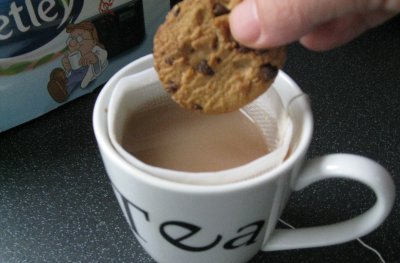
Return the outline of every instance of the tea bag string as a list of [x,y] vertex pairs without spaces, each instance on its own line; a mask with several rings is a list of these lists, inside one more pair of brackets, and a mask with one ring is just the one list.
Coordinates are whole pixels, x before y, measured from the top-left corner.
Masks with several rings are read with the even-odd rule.
[[[295,120],[299,119],[295,117],[297,113],[298,114],[295,109],[296,109],[295,103],[299,100],[305,100],[308,102],[310,102],[310,98],[307,94],[302,92],[296,95],[291,98],[290,99],[284,107],[284,109],[281,113],[280,119],[283,120],[291,120],[293,124],[293,128],[291,141],[297,140],[296,139],[296,134],[301,134],[295,129],[299,129],[300,128],[298,127],[302,125],[298,123],[296,125]],[[306,103],[309,104],[311,104],[310,103]]]
[[[296,113],[292,111],[292,104],[293,106],[294,102],[301,98],[305,98],[306,100],[310,101],[310,99],[308,95],[304,93],[301,93],[293,97],[289,100],[285,109],[284,114],[286,114],[289,116],[294,116],[292,115]],[[379,251],[376,249],[367,244],[362,240],[359,238],[355,239],[364,247],[376,254],[380,261],[380,262],[385,263],[387,263],[386,262]],[[280,218],[279,221],[280,222],[286,226],[292,229],[295,229],[295,227],[290,224],[286,222]]]
[[[356,240],[363,246],[369,250],[376,254],[380,261],[380,262],[385,263],[387,263],[386,262],[379,251],[371,246],[365,243],[361,238],[357,238]],[[277,220],[284,225],[292,229],[294,229],[296,228],[282,219],[280,218]]]

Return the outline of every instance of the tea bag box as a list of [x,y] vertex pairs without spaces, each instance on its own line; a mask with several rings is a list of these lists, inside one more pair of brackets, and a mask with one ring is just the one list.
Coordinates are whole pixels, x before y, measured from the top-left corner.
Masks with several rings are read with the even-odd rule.
[[0,1],[0,133],[11,128],[40,116],[103,85],[106,81],[122,67],[139,57],[152,52],[152,42],[155,31],[162,22],[167,12],[175,1],[151,0],[68,0],[8,1]]

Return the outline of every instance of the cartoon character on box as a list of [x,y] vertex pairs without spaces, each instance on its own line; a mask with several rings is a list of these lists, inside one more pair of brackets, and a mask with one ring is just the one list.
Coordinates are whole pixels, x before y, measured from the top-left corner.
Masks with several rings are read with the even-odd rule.
[[69,35],[67,42],[67,49],[62,60],[62,64],[63,68],[56,68],[51,72],[49,81],[47,87],[49,93],[54,100],[60,103],[66,101],[71,93],[78,87],[83,88],[87,87],[91,81],[97,78],[104,70],[108,66],[107,56],[107,52],[99,41],[97,31],[95,27],[91,22],[85,21],[75,24],[71,24],[66,27],[66,31]]

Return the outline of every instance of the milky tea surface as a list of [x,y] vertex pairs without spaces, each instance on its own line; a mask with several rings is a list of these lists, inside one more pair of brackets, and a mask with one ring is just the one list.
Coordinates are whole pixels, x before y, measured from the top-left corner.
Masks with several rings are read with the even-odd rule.
[[261,130],[249,117],[240,111],[215,115],[210,115],[183,110],[173,102],[141,112],[134,113],[129,116],[125,125],[122,140],[122,146],[135,157],[148,164],[158,167],[182,171],[199,172],[217,171],[236,167],[247,163],[268,153],[268,148]]

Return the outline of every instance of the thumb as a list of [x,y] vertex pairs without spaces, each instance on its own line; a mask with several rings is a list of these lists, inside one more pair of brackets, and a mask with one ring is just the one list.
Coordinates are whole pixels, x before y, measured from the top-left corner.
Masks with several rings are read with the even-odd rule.
[[[232,10],[230,17],[230,26],[233,37],[239,42],[249,47],[258,48],[265,48],[283,45],[297,40],[311,31],[318,26],[337,18],[352,13],[365,13],[380,8],[385,9],[385,3],[391,1],[379,0],[333,0],[329,1],[313,0],[244,0]],[[393,0],[395,2],[399,1]]]

